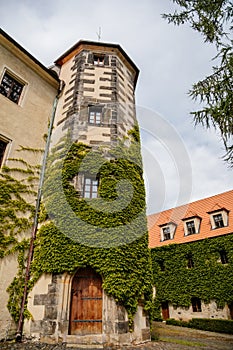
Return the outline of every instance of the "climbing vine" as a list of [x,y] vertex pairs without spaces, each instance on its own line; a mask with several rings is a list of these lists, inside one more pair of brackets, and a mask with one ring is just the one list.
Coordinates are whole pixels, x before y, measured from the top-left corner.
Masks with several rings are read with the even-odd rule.
[[[0,259],[13,254],[17,256],[18,266],[18,271],[12,282],[8,288],[9,298],[7,307],[14,320],[18,321],[21,302],[25,279],[25,268],[27,257],[27,253],[29,245],[29,235],[32,225],[35,212],[34,202],[36,197],[40,166],[30,164],[24,160],[24,154],[30,152],[35,152],[41,154],[41,150],[21,147],[18,151],[20,152],[21,158],[12,158],[8,159],[7,166],[3,166],[0,175]],[[29,314],[25,309],[25,317]]]
[[[119,142],[115,149],[103,147],[95,151],[86,145],[80,143],[68,144],[63,139],[51,152],[47,166],[47,173],[43,190],[44,198],[41,208],[40,215],[41,227],[37,235],[31,272],[31,279],[28,285],[31,289],[39,277],[44,273],[56,274],[65,272],[74,273],[80,267],[91,266],[103,277],[103,288],[107,294],[114,297],[117,302],[125,307],[128,312],[130,327],[137,308],[139,299],[143,299],[145,308],[151,316],[152,306],[152,275],[150,253],[148,247],[148,240],[145,209],[145,195],[139,139],[139,131],[136,127],[129,132],[129,137]],[[6,208],[9,212],[5,214],[5,226],[12,220],[12,225],[3,227],[1,232],[9,232],[2,235],[1,250],[2,256],[18,251],[18,272],[8,289],[10,297],[8,307],[14,319],[18,320],[21,297],[23,292],[25,264],[28,240],[18,240],[19,233],[24,232],[31,227],[34,213],[34,206],[29,204],[20,193],[35,195],[32,183],[36,179],[35,170],[21,160],[22,164],[27,168],[22,171],[27,175],[27,182],[18,181],[9,175],[7,167],[5,171],[5,178],[0,187],[4,196]],[[80,171],[98,177],[99,181],[99,197],[91,200],[83,199],[80,192],[74,185],[74,179]],[[72,214],[79,219],[73,228]],[[5,189],[12,181],[11,194]],[[69,233],[62,231],[64,227],[68,227]],[[9,198],[11,202],[7,209],[6,204]],[[25,308],[24,317],[29,315]],[[79,232],[78,239],[75,235]],[[61,188],[64,196],[61,196]]]
[[[197,297],[207,303],[212,300],[216,301],[217,305],[220,307],[233,302],[233,287],[232,283],[233,277],[233,235],[223,236],[180,245],[174,244],[169,245],[152,249],[152,259],[154,282],[156,289],[156,300],[157,304],[167,301],[175,306],[186,307],[191,306],[191,297]],[[226,252],[228,261],[226,264],[221,264],[220,255],[221,250]],[[188,268],[187,264],[191,255],[194,267]]]
[[[79,267],[90,266],[103,277],[103,288],[107,294],[114,297],[116,301],[125,307],[128,313],[130,326],[136,311],[139,299],[144,298],[145,307],[150,313],[152,305],[152,276],[150,254],[148,247],[148,240],[145,209],[145,194],[140,153],[140,146],[136,138],[138,132],[135,128],[130,137],[130,147],[125,147],[120,141],[116,148],[107,150],[107,159],[106,155],[106,148],[94,151],[88,146],[81,143],[72,143],[67,150],[62,141],[53,149],[49,158],[46,178],[43,191],[45,207],[48,213],[48,219],[41,227],[37,235],[32,268],[32,274],[35,281],[43,273],[50,273],[55,274],[67,272],[73,274]],[[99,180],[99,197],[88,201],[82,197],[80,192],[75,188],[73,179],[80,172],[97,176]],[[120,198],[117,185],[120,180],[129,180],[132,191],[132,195],[129,202],[128,183],[121,183]],[[80,220],[73,222],[70,217],[70,211]],[[61,200],[61,182],[65,200]],[[64,227],[68,227],[69,235],[63,232]],[[103,246],[102,235],[106,236],[105,246]],[[115,210],[107,210],[117,203]],[[103,230],[117,228],[116,232]],[[81,236],[75,237],[76,232],[81,232]],[[84,241],[79,237],[84,237]]]

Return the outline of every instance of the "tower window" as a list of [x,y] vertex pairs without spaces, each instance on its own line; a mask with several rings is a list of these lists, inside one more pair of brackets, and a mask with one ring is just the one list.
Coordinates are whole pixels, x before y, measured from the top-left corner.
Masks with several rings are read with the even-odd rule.
[[90,177],[84,177],[83,190],[83,197],[86,198],[97,198],[98,196],[98,180],[96,178]]
[[196,232],[194,220],[186,222],[187,231],[188,235],[193,234],[197,233]]
[[89,123],[93,125],[99,125],[101,124],[102,116],[102,107],[96,106],[92,106],[90,107],[89,108]]
[[195,297],[191,298],[191,300],[193,312],[200,312],[202,311],[201,306],[201,300],[199,298]]
[[223,251],[220,251],[220,259],[222,264],[227,264],[228,263],[228,259],[227,254],[225,250],[221,250]]
[[104,57],[105,57],[104,55],[94,54],[94,65],[99,66],[104,66]]
[[214,222],[215,224],[215,228],[219,228],[224,227],[224,223],[223,219],[222,214],[215,214],[217,215],[213,215]]
[[2,79],[0,87],[0,93],[5,96],[12,101],[17,104],[18,104],[24,85],[11,76],[8,72],[5,72],[5,73]]
[[163,240],[170,240],[171,238],[170,227],[168,226],[166,227],[164,227],[163,230]]
[[7,146],[7,142],[3,140],[0,139],[0,167],[2,164],[3,160],[5,151]]

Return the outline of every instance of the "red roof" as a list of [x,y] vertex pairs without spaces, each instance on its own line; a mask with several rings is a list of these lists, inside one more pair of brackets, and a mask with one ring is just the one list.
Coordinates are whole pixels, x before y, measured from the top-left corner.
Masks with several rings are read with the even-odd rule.
[[[224,235],[229,233],[233,233],[233,190],[203,199],[158,213],[147,216],[149,235],[149,247],[151,248],[176,243],[185,243],[218,236]],[[210,213],[217,210],[222,210],[229,211],[228,226],[215,229],[212,229],[210,221]],[[187,236],[184,235],[184,222],[181,220],[191,218],[198,217],[201,219],[200,229],[199,233],[192,234]],[[170,240],[161,241],[161,225],[164,225],[170,222],[174,222],[177,226],[175,233],[174,238]]]

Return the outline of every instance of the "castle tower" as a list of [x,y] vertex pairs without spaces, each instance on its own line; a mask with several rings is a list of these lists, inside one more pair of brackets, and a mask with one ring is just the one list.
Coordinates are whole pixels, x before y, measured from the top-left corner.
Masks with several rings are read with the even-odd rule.
[[45,183],[45,206],[50,218],[42,226],[38,235],[34,256],[33,268],[40,276],[30,294],[28,308],[34,319],[25,324],[25,331],[45,341],[60,341],[81,346],[89,344],[101,347],[105,345],[137,343],[150,340],[150,332],[148,306],[151,300],[151,272],[147,233],[145,207],[145,194],[143,181],[139,139],[135,108],[134,92],[139,71],[133,62],[119,45],[81,40],[56,60],[54,68],[64,83],[63,92],[59,99],[54,123],[54,140],[58,141],[63,136],[68,134],[71,140],[65,154],[60,171],[54,171],[62,155],[53,153],[50,170]]

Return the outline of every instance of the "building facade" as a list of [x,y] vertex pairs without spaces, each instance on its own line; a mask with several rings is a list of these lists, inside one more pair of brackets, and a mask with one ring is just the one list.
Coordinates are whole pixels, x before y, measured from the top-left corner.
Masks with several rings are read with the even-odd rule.
[[148,216],[149,234],[149,243],[152,253],[154,280],[156,288],[156,302],[159,309],[156,317],[165,319],[170,318],[187,321],[193,318],[202,318],[233,319],[233,287],[232,282],[233,250],[232,246],[233,236],[233,190],[223,193],[156,214]]
[[[15,162],[9,159],[23,159],[25,164],[22,168],[27,169],[26,163],[32,166],[41,163],[41,153],[36,151],[44,148],[45,142],[42,136],[47,133],[47,128],[52,110],[53,102],[57,93],[59,85],[59,80],[56,76],[33,57],[16,42],[4,32],[1,29],[0,34],[0,117],[1,121],[0,132],[0,166],[19,167],[19,161]],[[10,213],[10,201],[8,197],[9,193],[4,191],[4,188],[1,183],[1,231],[0,290],[0,335],[1,339],[5,337],[14,328],[14,324],[7,308],[9,296],[7,289],[11,283],[15,276],[18,268],[18,254],[17,250],[11,254],[7,254],[3,257],[4,253],[16,246],[16,242],[9,241],[9,245],[4,238],[3,231],[6,223],[10,225],[7,228],[9,236],[13,235],[13,223],[17,224],[12,210]],[[22,240],[30,234],[30,229],[25,229],[20,232],[17,242]],[[28,193],[26,196],[28,202],[35,201],[34,195]],[[18,183],[15,182],[15,189],[11,189],[16,197]],[[22,175],[15,172],[16,179],[23,180]],[[13,180],[7,185],[8,191],[12,186]],[[22,148],[29,149],[33,149],[34,151],[23,151]],[[18,204],[23,202],[18,197]],[[18,228],[21,224],[18,221]]]
[[[54,65],[50,70],[44,69],[47,80],[51,79],[51,87],[41,85],[41,93],[35,76],[32,85],[36,90],[36,96],[29,96],[33,111],[26,104],[26,95],[24,100],[26,117],[23,125],[18,126],[19,140],[32,113],[40,125],[33,124],[28,132],[34,136],[34,143],[29,144],[30,137],[26,138],[28,146],[42,146],[37,140],[46,133],[46,123],[51,112],[59,81],[63,88],[57,103],[52,137],[51,156],[48,160],[48,168],[45,180],[44,195],[45,217],[41,222],[37,235],[31,268],[27,302],[27,310],[24,316],[23,335],[45,342],[63,342],[82,347],[94,345],[100,347],[109,344],[127,344],[148,341],[150,337],[149,315],[145,306],[151,299],[151,275],[145,209],[145,197],[138,132],[134,100],[134,92],[139,71],[133,62],[119,45],[98,42],[80,41],[56,60]],[[1,331],[2,337],[6,337],[14,325],[11,314],[17,324],[20,307],[20,297],[15,301],[14,297],[18,289],[18,295],[22,295],[22,264],[20,269],[15,266],[11,268],[12,274],[2,285],[6,296],[3,303],[7,316],[3,313]],[[24,91],[28,78],[22,69],[16,91]],[[16,102],[6,95],[2,98],[8,112],[8,102],[15,108]],[[1,88],[7,81],[8,77],[3,74]],[[4,329],[4,323],[8,317],[9,323],[8,329]],[[4,261],[5,269],[8,265],[10,254]],[[39,116],[33,112],[39,110],[38,104],[42,109]],[[8,160],[4,151],[3,164]],[[116,185],[118,181],[122,182],[122,189]],[[140,257],[135,262],[135,250]],[[9,114],[4,113],[4,118],[7,122]],[[63,148],[63,159],[58,151]],[[17,118],[13,110],[12,121]],[[66,139],[64,148],[59,146]],[[125,183],[125,176],[132,185]],[[3,130],[4,135],[12,137]],[[12,46],[18,46],[14,41]],[[8,297],[8,312],[6,307]]]

